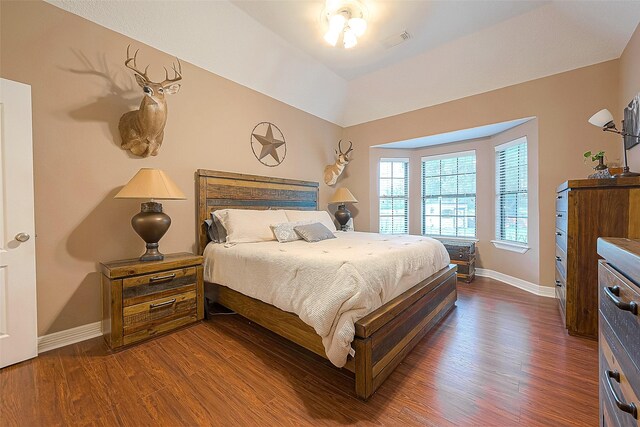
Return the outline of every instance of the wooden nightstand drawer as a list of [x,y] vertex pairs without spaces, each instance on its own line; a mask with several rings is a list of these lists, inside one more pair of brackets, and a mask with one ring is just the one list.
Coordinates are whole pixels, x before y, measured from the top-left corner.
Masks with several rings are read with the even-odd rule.
[[181,269],[162,271],[157,273],[127,278],[123,280],[123,305],[128,306],[188,291],[194,290],[197,282],[197,274],[195,266]]
[[103,331],[106,342],[111,348],[116,349],[195,322],[204,317],[203,276],[202,257],[186,253],[166,255],[164,260],[158,261],[142,262],[136,259],[102,263],[103,310]]
[[125,336],[138,331],[144,329],[178,318],[196,314],[196,294],[194,285],[194,290],[189,292],[157,299],[151,301],[125,307],[123,311],[123,332]]

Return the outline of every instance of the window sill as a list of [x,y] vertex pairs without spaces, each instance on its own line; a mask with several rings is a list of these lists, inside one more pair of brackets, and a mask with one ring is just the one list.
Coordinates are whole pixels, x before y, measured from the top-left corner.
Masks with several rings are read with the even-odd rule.
[[422,236],[433,238],[439,240],[451,240],[455,241],[472,242],[478,242],[480,241],[476,238],[468,237],[454,237],[444,236],[428,235],[424,235]]
[[491,240],[491,242],[496,248],[522,254],[526,253],[531,248],[525,244],[507,241]]

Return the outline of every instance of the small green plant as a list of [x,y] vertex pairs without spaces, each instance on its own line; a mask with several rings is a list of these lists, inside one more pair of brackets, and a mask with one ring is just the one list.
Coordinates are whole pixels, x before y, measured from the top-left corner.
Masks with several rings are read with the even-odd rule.
[[592,153],[592,151],[588,151],[583,154],[585,163],[589,158],[590,158],[592,162],[595,162],[605,158],[605,153],[604,151],[600,151],[596,153]]

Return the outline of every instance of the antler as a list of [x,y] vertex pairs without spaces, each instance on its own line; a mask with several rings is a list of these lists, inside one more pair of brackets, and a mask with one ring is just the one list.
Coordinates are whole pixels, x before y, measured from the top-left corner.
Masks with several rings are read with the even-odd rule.
[[178,69],[176,69],[175,63],[172,63],[172,69],[174,72],[174,78],[172,79],[169,78],[168,71],[166,67],[164,67],[165,71],[165,80],[160,84],[163,86],[167,85],[165,84],[176,82],[182,79],[182,75],[181,64],[179,58],[176,58],[178,63]]
[[344,154],[346,155],[350,153],[352,150],[353,152],[353,145],[352,141],[349,141],[350,145],[348,149]]
[[[127,50],[127,59],[125,62],[125,66],[130,69],[132,70],[146,80],[149,81],[149,79],[146,73],[149,67],[149,65],[146,67],[144,72],[142,72],[138,69],[137,68],[137,62],[136,64],[137,55],[140,49],[136,50],[136,51],[133,57],[130,56],[130,45],[128,45]],[[130,65],[131,62],[133,62],[133,66]]]

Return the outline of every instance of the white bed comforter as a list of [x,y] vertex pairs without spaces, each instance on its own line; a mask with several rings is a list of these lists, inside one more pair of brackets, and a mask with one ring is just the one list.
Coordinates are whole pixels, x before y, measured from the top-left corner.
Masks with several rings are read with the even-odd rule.
[[299,241],[280,243],[276,241],[240,244],[230,247],[221,244],[209,243],[204,252],[204,277],[206,281],[223,285],[249,296],[296,314],[321,337],[328,359],[339,368],[345,365],[355,333],[355,322],[403,292],[449,264],[449,256],[443,245],[435,239],[419,236],[350,232],[337,232],[337,238],[314,243]]

